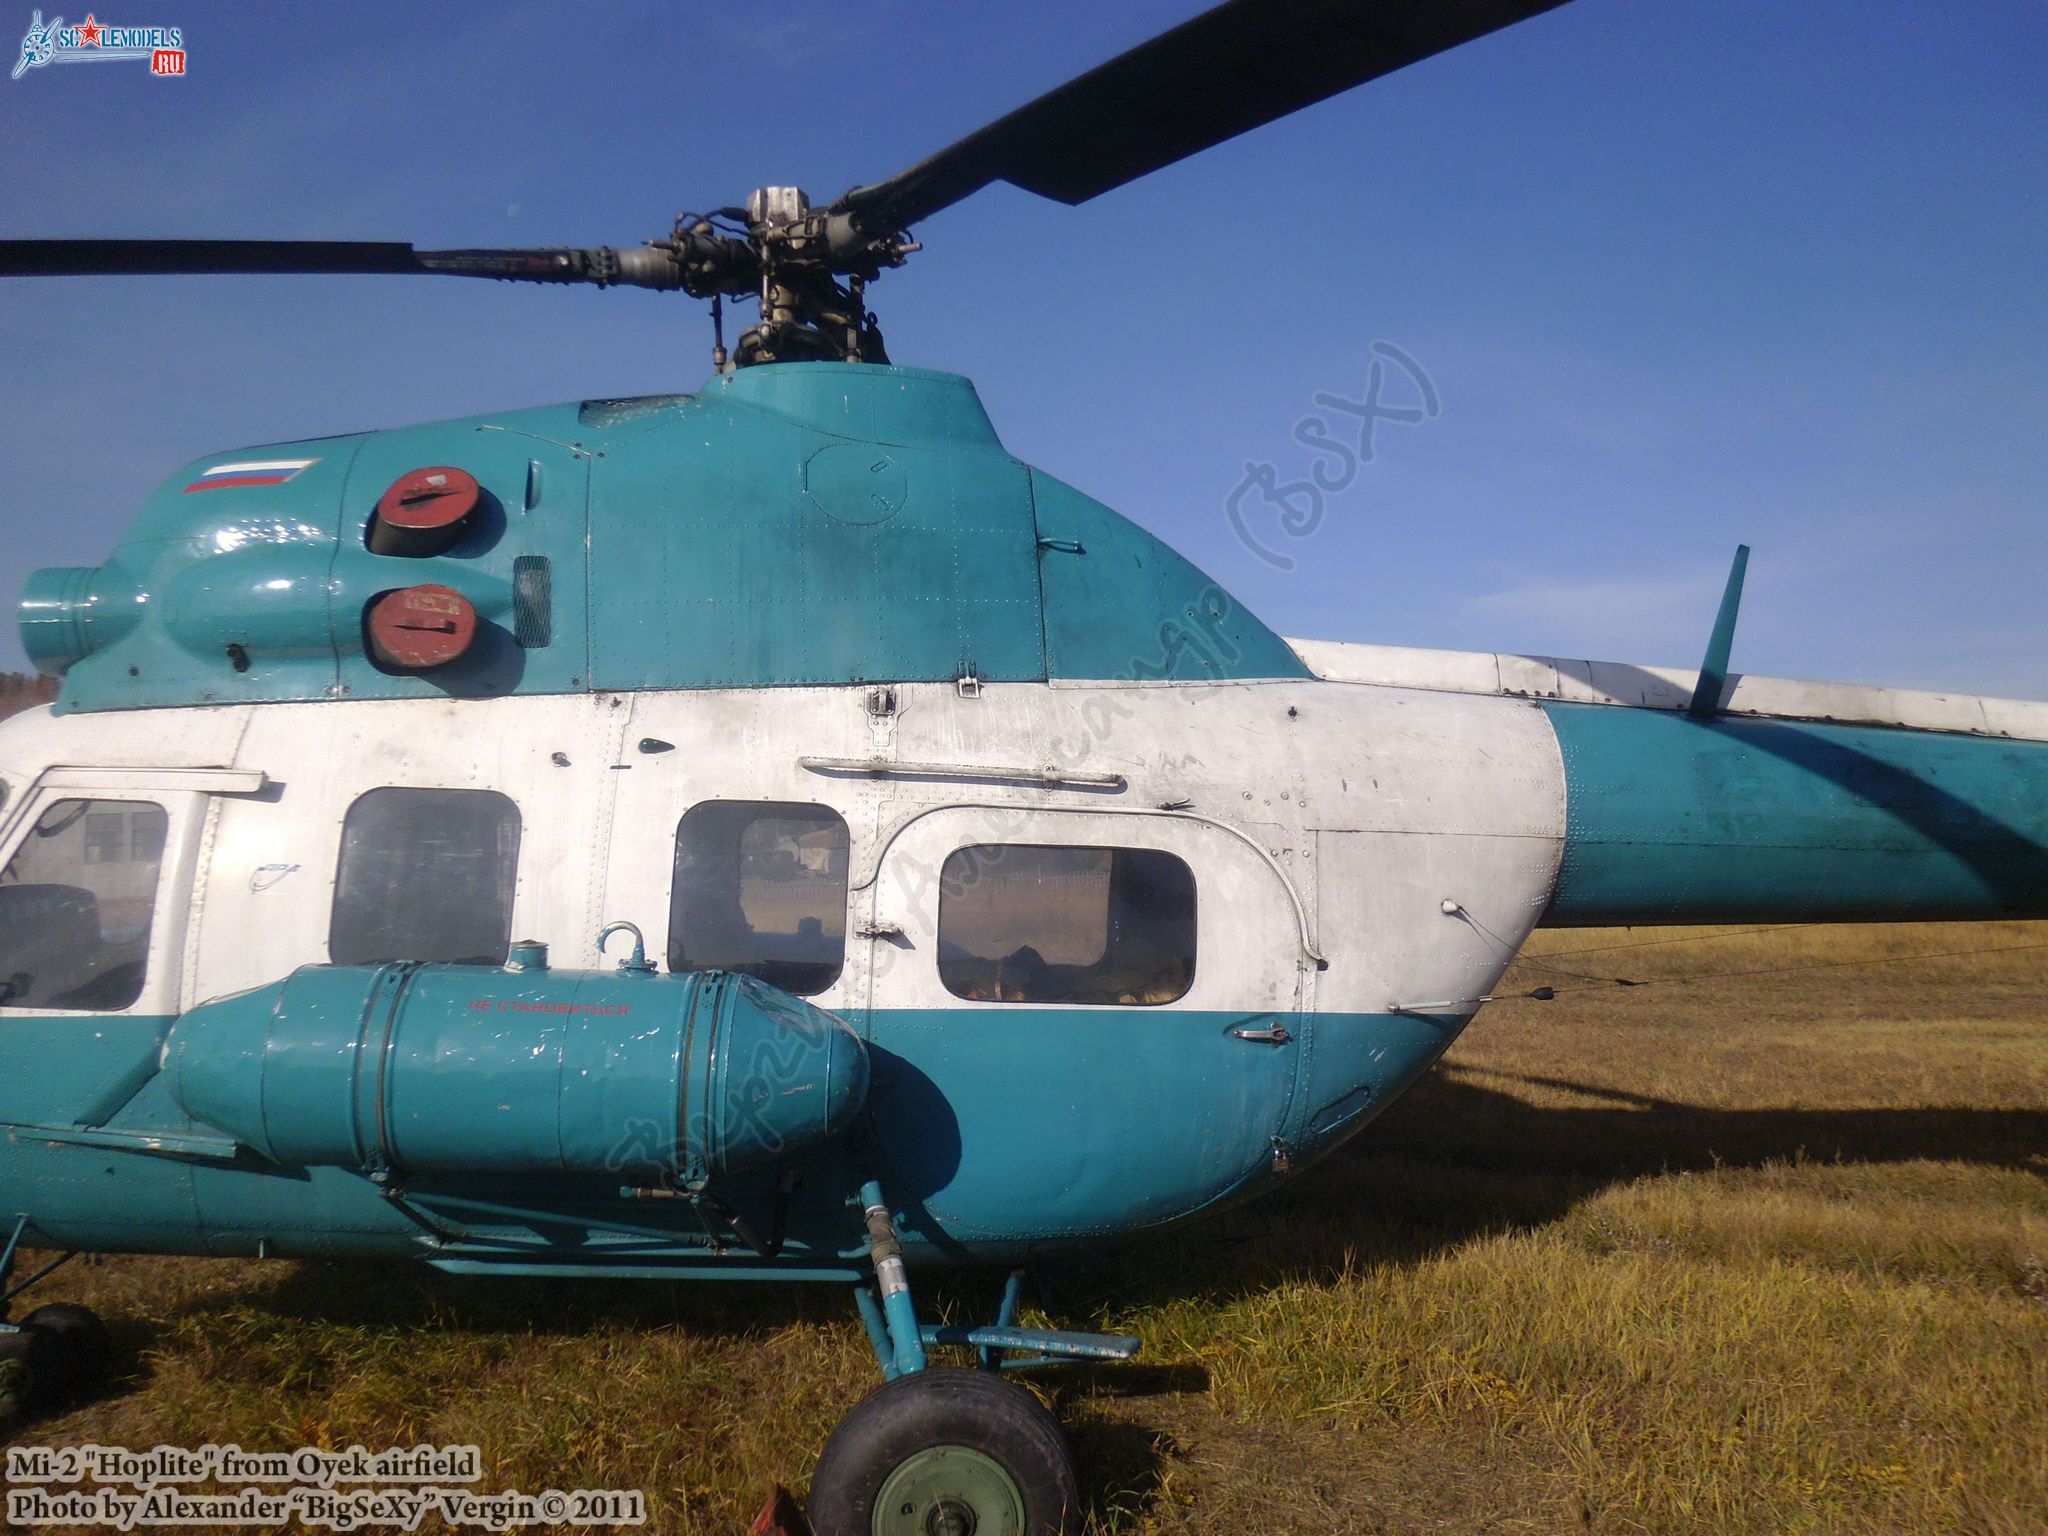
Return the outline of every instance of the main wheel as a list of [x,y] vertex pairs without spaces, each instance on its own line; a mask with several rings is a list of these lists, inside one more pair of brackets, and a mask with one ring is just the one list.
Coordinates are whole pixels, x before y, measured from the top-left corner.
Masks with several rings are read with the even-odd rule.
[[43,1334],[50,1343],[50,1364],[47,1384],[55,1393],[68,1397],[80,1396],[99,1388],[110,1372],[112,1352],[107,1329],[97,1314],[80,1304],[54,1303],[36,1308],[21,1321],[24,1330]]
[[40,1332],[23,1329],[0,1330],[0,1425],[26,1414],[40,1398],[51,1370],[52,1339]]
[[1072,1453],[1057,1420],[1029,1393],[984,1371],[933,1368],[888,1382],[859,1403],[832,1432],[814,1474],[807,1512],[818,1536],[1071,1536],[1080,1529],[1080,1498]]

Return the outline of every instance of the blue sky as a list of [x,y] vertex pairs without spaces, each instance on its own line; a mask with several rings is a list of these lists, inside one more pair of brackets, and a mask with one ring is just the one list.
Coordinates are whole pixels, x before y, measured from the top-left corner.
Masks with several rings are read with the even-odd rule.
[[[1696,665],[1732,546],[1756,546],[1736,665],[1744,670],[2048,698],[2048,10],[2030,0],[1580,0],[1558,11],[1274,125],[1074,211],[998,187],[925,224],[926,252],[872,290],[897,360],[972,375],[1012,451],[1109,502],[1181,548],[1287,634]],[[49,68],[0,84],[6,234],[393,238],[427,246],[632,243],[664,232],[677,209],[739,200],[757,182],[797,181],[822,199],[910,163],[990,117],[1194,12],[1187,0],[990,7],[909,0],[783,5],[772,19],[694,4],[240,6],[119,0],[100,21],[184,27],[191,72],[164,82],[131,65]],[[31,567],[102,560],[140,497],[197,452],[555,400],[695,387],[708,369],[708,320],[681,297],[390,278],[20,280],[0,288],[0,592],[9,603]],[[1423,395],[1395,352],[1428,379],[1436,414],[1376,424],[1371,456],[1310,530],[1287,531],[1270,501],[1233,494],[1263,465],[1276,487],[1346,463],[1303,437],[1358,442],[1355,409],[1380,361],[1383,408],[1421,408]],[[31,7],[0,8],[9,62]],[[22,664],[8,623],[0,669]]]

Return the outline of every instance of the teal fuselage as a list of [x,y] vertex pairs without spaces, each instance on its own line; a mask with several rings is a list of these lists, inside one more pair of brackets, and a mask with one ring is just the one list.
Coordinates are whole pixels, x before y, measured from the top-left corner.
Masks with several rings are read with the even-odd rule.
[[[131,1008],[0,1007],[0,1207],[33,1243],[71,1249],[408,1257],[474,1272],[852,1277],[865,1243],[856,1194],[878,1177],[916,1257],[986,1262],[1167,1227],[1256,1194],[1353,1136],[1442,1055],[1534,925],[2048,916],[2048,727],[2027,711],[2014,733],[1683,712],[1431,677],[1369,681],[1318,669],[1162,542],[1004,452],[967,381],[902,369],[800,363],[748,370],[693,397],[594,402],[210,457],[157,492],[104,566],[37,574],[22,613],[29,652],[66,682],[56,713],[0,727],[0,868],[38,835],[37,816],[85,798],[159,806],[168,827],[146,985]],[[738,996],[708,972],[615,974],[592,935],[626,914],[659,931],[685,811],[722,800],[803,805],[845,830],[836,977],[804,1003],[752,997],[749,1027],[830,1015],[835,1067],[807,1078],[778,1047],[720,1085],[716,1126],[688,1085],[736,1068],[692,1022],[698,995]],[[941,863],[992,843],[1147,850],[1192,871],[1200,941],[1179,994],[1082,1003],[942,987]],[[499,796],[515,809],[518,925],[557,949],[547,982],[491,965],[431,965],[412,982],[327,962],[349,808],[384,786]],[[454,543],[422,555],[380,552],[370,530],[388,486],[437,465],[473,474],[482,500]],[[375,657],[368,614],[385,594],[419,586],[459,595],[478,627],[458,660],[411,671]],[[790,871],[818,852],[794,840],[775,851]]]

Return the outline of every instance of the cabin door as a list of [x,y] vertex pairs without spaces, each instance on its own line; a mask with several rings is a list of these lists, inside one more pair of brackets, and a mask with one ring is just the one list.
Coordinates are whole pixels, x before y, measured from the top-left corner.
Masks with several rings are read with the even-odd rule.
[[874,1056],[873,1119],[897,1200],[912,1201],[929,1238],[967,1243],[1072,1238],[1159,1224],[1203,1207],[1271,1169],[1308,1045],[1308,960],[1298,891],[1265,849],[1225,826],[1184,815],[998,808],[923,809],[898,801],[885,816],[877,854],[854,868],[856,930],[869,947],[869,1030]]

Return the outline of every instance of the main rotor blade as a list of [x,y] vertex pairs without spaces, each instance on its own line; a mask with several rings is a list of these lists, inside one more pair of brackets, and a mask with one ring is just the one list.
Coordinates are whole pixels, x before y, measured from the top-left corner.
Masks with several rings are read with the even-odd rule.
[[1562,4],[1564,0],[1229,0],[1048,93],[886,181],[853,189],[836,205],[869,230],[902,229],[999,180],[1072,206],[1338,93]]
[[418,251],[408,244],[346,241],[232,240],[25,239],[0,241],[0,276],[211,274],[434,274],[535,282],[604,284],[635,281],[620,273],[616,253],[567,248],[489,250]]

